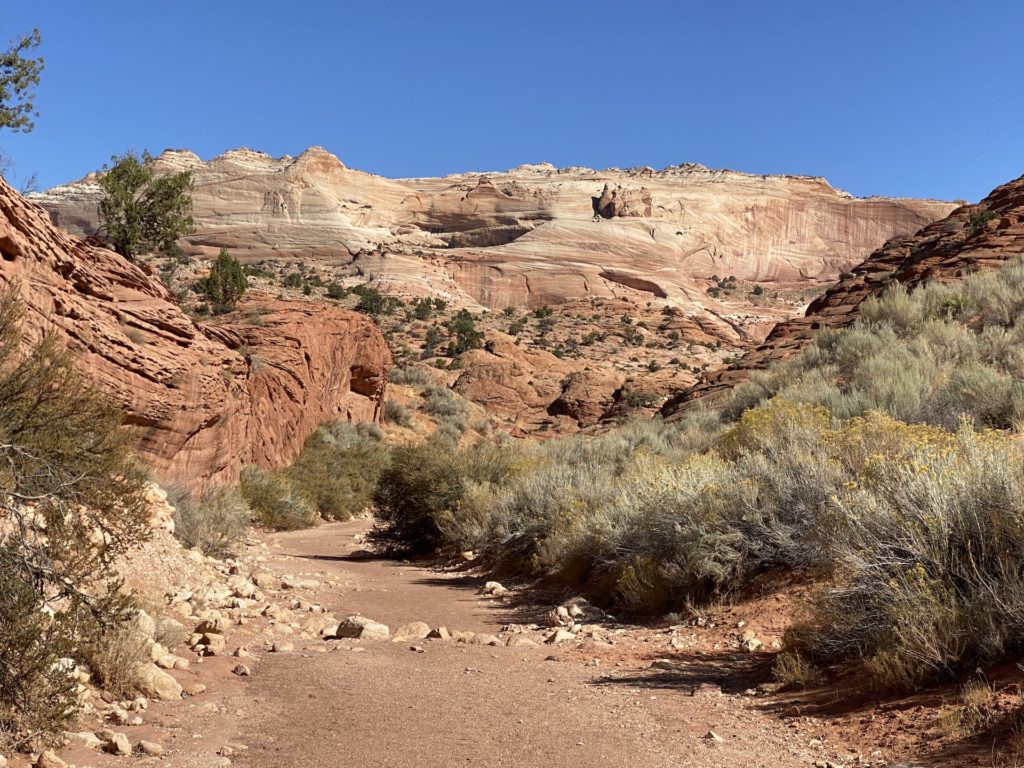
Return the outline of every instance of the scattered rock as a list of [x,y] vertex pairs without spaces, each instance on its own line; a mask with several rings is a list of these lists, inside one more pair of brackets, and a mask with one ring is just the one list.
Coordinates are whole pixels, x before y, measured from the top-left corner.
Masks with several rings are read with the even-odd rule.
[[725,740],[722,737],[712,730],[709,730],[702,738],[708,741],[715,743],[721,743]]
[[228,630],[230,623],[227,618],[219,614],[214,614],[199,623],[195,629],[195,633],[201,635],[213,634],[222,635]]
[[428,633],[427,638],[432,639],[448,640],[451,639],[451,635],[446,627],[443,626],[433,629]]
[[752,653],[757,651],[761,648],[763,644],[761,640],[755,637],[742,641],[741,647],[745,652]]
[[159,668],[154,664],[144,664],[140,669],[137,682],[139,692],[152,699],[163,700],[171,700],[180,698],[182,691],[181,685],[169,674]]
[[334,636],[336,638],[345,638],[379,640],[387,640],[391,634],[388,626],[374,621],[365,617],[355,615],[348,617],[340,622]]
[[205,633],[198,644],[203,654],[209,656],[223,655],[226,647],[226,639],[223,634],[211,633]]
[[506,647],[537,647],[539,644],[524,634],[512,634],[506,642]]
[[469,640],[468,643],[474,645],[499,646],[503,642],[496,636],[486,633],[474,634]]
[[46,750],[41,753],[35,763],[36,768],[67,768],[67,764],[52,750]]
[[418,653],[425,653],[425,649],[421,646],[417,645],[412,645],[409,650]]
[[250,676],[252,672],[248,666],[242,664],[238,664],[233,668],[232,672],[236,675],[241,677]]
[[481,591],[481,595],[496,597],[507,595],[510,591],[497,581],[487,581],[484,585]]
[[573,633],[567,630],[559,628],[552,632],[546,637],[545,642],[548,644],[558,644],[576,639],[576,635]]
[[271,644],[270,651],[274,653],[289,653],[294,651],[294,644],[287,641],[276,641]]
[[667,659],[658,659],[651,663],[650,668],[652,669],[668,671],[677,671],[676,665]]
[[796,705],[792,705],[785,710],[783,714],[787,717],[796,717],[800,715],[801,711],[800,707]]
[[82,747],[88,749],[98,750],[103,746],[103,742],[93,733],[88,731],[69,733],[65,734],[65,740],[70,745]]
[[314,590],[320,588],[320,584],[317,580],[298,578],[286,575],[282,578],[280,583],[283,590]]
[[124,733],[114,732],[110,736],[105,745],[105,750],[112,754],[122,756],[130,755],[132,751],[131,745],[128,738]]
[[431,629],[425,622],[411,622],[400,627],[394,632],[393,642],[406,642],[412,640],[419,640],[424,639],[430,635]]
[[145,755],[155,757],[161,757],[164,751],[163,746],[154,742],[143,740],[139,742],[138,747],[140,752]]
[[184,693],[188,696],[196,696],[205,693],[207,689],[205,685],[200,683],[196,683],[190,685],[184,689]]
[[549,612],[547,618],[549,627],[570,627],[574,625],[575,621],[565,606],[559,606]]

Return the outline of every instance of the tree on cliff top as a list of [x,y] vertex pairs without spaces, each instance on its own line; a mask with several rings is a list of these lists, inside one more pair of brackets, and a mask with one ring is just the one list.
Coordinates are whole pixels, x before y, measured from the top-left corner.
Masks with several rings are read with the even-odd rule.
[[194,230],[191,194],[193,179],[191,171],[155,177],[152,168],[153,157],[146,151],[140,156],[129,150],[124,155],[112,157],[112,166],[105,168],[98,181],[104,195],[99,207],[101,230],[110,246],[118,253],[133,260],[140,254],[155,251],[168,251],[175,245],[178,238]]
[[7,128],[15,132],[30,132],[34,127],[33,118],[37,115],[34,106],[35,89],[39,82],[44,65],[43,57],[31,58],[26,54],[41,44],[41,37],[38,29],[34,29],[31,33],[15,39],[8,50],[0,53],[0,128]]

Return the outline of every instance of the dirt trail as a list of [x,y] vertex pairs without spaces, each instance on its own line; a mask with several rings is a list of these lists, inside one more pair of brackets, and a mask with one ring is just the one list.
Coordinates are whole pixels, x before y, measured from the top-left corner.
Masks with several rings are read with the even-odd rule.
[[[286,768],[290,766],[350,765],[402,768],[434,762],[446,765],[531,766],[553,759],[582,765],[667,767],[810,766],[821,753],[802,735],[738,697],[660,684],[657,677],[646,683],[617,656],[588,648],[584,654],[559,647],[491,647],[421,640],[425,653],[412,652],[409,643],[359,641],[331,644],[329,651],[268,655],[222,709],[233,712],[232,727],[248,749],[232,758],[234,764],[254,768]],[[360,546],[352,540],[367,524],[355,522],[272,536],[273,554],[265,564],[273,570],[325,577],[341,586],[315,591],[316,600],[340,617],[357,612],[395,627],[413,621],[494,634],[507,622],[524,620],[521,611],[477,596],[475,579],[405,564],[347,557]],[[722,740],[705,737],[712,729]]]

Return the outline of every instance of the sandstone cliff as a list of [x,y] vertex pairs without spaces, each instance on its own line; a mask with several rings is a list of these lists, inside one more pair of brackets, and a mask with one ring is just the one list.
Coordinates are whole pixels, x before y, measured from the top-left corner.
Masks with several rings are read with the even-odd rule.
[[0,284],[18,283],[27,312],[26,330],[31,338],[54,331],[64,340],[80,368],[126,410],[126,424],[139,436],[138,451],[160,480],[200,487],[210,483],[235,481],[244,462],[276,467],[294,458],[307,435],[327,419],[372,420],[378,418],[391,354],[373,322],[356,313],[332,308],[318,310],[315,323],[310,321],[311,305],[302,302],[248,301],[244,314],[204,327],[183,313],[162,283],[147,269],[54,228],[44,210],[21,197],[0,178]]
[[[251,150],[233,150],[206,163],[188,151],[166,151],[155,162],[160,171],[194,170],[196,233],[183,245],[192,253],[209,255],[226,246],[242,259],[317,258],[352,264],[363,276],[392,292],[443,296],[456,303],[474,307],[539,306],[584,298],[626,296],[664,299],[682,306],[716,308],[698,281],[715,275],[776,284],[834,279],[890,237],[910,233],[950,212],[954,205],[940,201],[850,197],[820,178],[753,175],[686,164],[661,170],[557,168],[543,163],[498,173],[468,173],[436,178],[390,180],[348,168],[322,148],[312,148],[295,157],[274,158]],[[58,225],[80,236],[96,232],[99,188],[88,178],[36,196]]]
[[804,347],[818,330],[847,326],[857,318],[859,305],[868,297],[880,294],[889,286],[897,283],[913,286],[930,279],[951,280],[970,272],[994,268],[1007,259],[1024,253],[1024,180],[1023,176],[997,188],[977,205],[962,206],[943,219],[926,226],[913,235],[893,238],[848,273],[844,273],[837,283],[809,305],[804,315],[778,324],[770,333],[764,343],[747,353],[737,365],[714,372],[694,388],[679,393],[668,400],[661,412],[667,416],[680,412],[693,402],[713,403],[732,387],[746,379],[750,372],[792,356]]

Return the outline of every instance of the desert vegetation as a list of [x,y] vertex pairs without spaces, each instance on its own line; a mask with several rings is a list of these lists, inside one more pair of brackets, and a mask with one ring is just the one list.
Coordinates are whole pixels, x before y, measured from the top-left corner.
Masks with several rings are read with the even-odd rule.
[[473,550],[497,573],[515,573],[580,589],[624,610],[652,614],[741,593],[773,575],[801,572],[821,583],[787,636],[788,656],[779,673],[793,680],[817,679],[819,665],[855,664],[881,686],[906,689],[971,669],[1020,650],[1024,552],[1024,457],[1015,431],[1020,419],[1022,378],[1017,319],[1024,302],[1024,263],[1014,260],[999,272],[977,275],[953,285],[930,284],[912,292],[897,289],[867,303],[853,328],[823,333],[798,358],[742,385],[720,412],[694,411],[682,423],[630,422],[597,437],[473,447],[404,455],[381,475],[374,495],[379,521],[373,538],[383,550],[400,554]]
[[112,560],[145,538],[144,479],[133,458],[132,444],[120,427],[122,415],[74,371],[69,355],[50,336],[25,350],[21,336],[22,307],[14,288],[0,296],[0,453],[2,457],[0,508],[0,741],[9,746],[50,739],[75,715],[78,693],[73,664],[85,664],[99,679],[122,692],[131,686],[132,667],[111,658],[125,646],[111,644],[131,619],[133,605],[118,590]]

